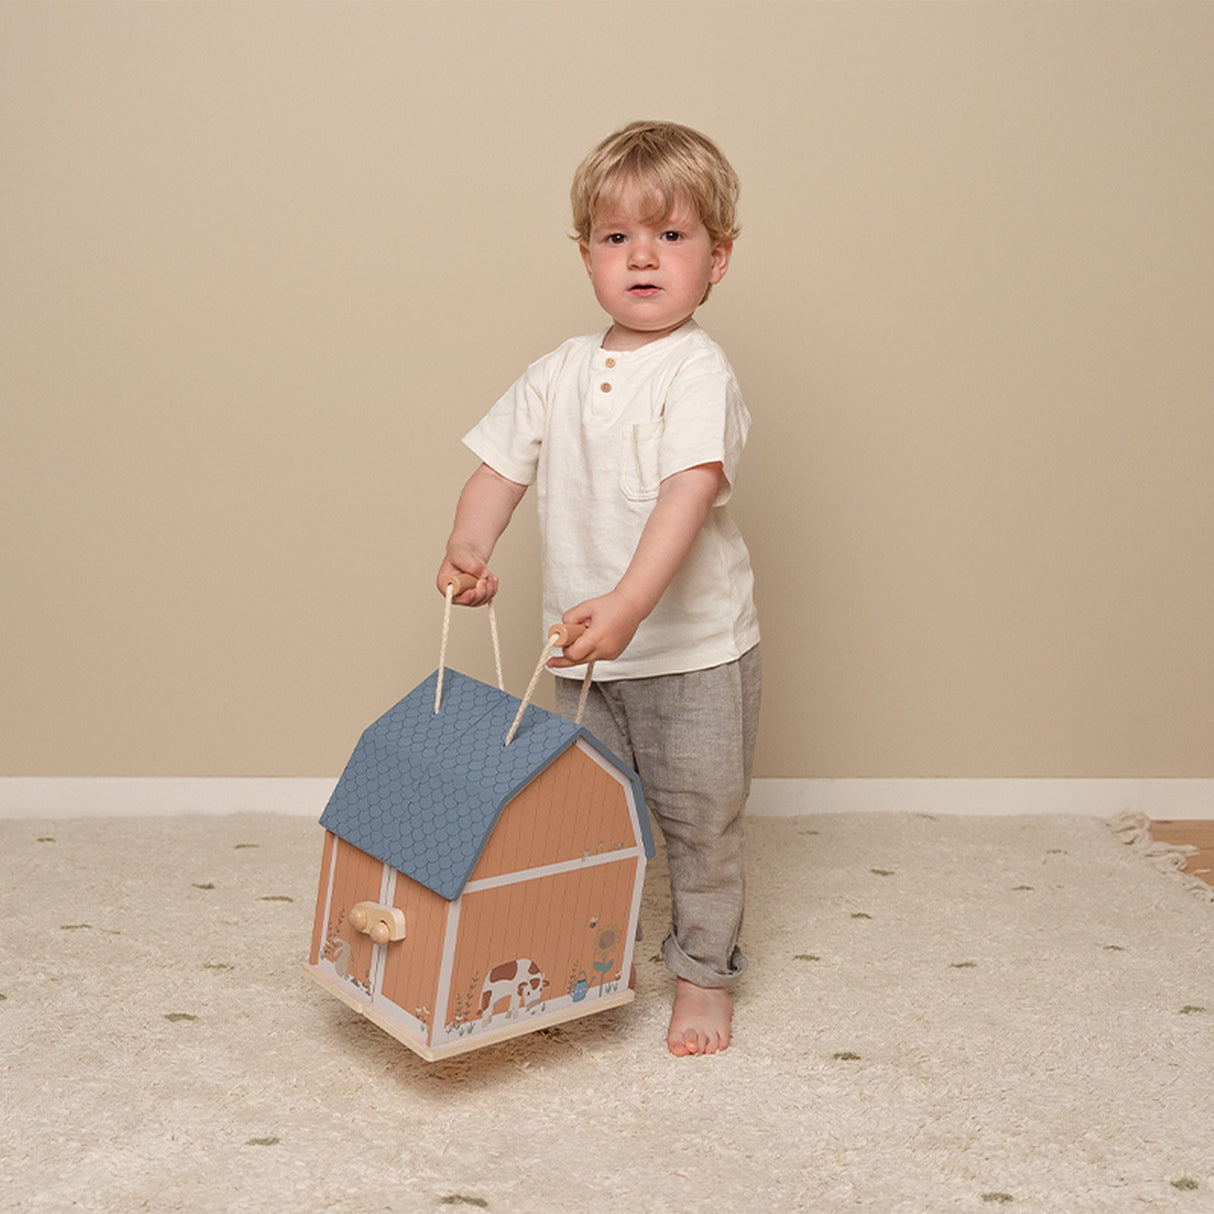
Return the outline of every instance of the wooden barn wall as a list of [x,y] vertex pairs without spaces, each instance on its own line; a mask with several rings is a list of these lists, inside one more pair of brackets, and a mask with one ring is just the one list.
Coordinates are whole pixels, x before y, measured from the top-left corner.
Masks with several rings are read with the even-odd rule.
[[404,875],[397,873],[393,904],[404,912],[406,923],[406,938],[387,946],[380,988],[384,999],[428,1024],[436,1001],[444,936],[450,905],[444,898]]
[[527,786],[506,807],[471,876],[472,881],[580,858],[588,851],[592,856],[619,846],[632,847],[638,844],[630,819],[623,785],[579,749],[572,746]]
[[325,831],[319,875],[312,941],[308,962],[315,967],[323,952],[325,941],[325,914],[330,877],[333,851],[336,838],[331,832]]
[[[637,871],[637,858],[629,857],[463,895],[459,939],[455,950],[446,1020],[448,1024],[477,1019],[481,989],[487,974],[496,966],[523,958],[536,961],[548,980],[546,999],[562,998],[581,970],[595,987],[602,973],[604,981],[614,981],[622,974],[629,942],[626,937]],[[605,931],[615,928],[615,946],[610,951],[595,947]],[[610,968],[596,972],[596,962]]]
[[341,938],[349,943],[351,954],[347,972],[369,995],[374,948],[368,936],[351,928],[347,920],[349,909],[359,901],[380,899],[383,882],[384,864],[344,840],[337,839],[337,855],[327,921],[324,926],[326,943],[325,955],[332,961],[331,946],[334,939]]

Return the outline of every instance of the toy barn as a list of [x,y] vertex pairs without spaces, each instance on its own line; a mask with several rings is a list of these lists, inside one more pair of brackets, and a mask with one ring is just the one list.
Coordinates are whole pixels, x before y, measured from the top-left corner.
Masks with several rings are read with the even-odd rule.
[[470,677],[446,670],[439,712],[435,711],[438,671],[365,730],[319,822],[326,830],[308,970],[324,987],[429,1061],[630,1001],[632,960],[646,860],[655,852],[638,777],[580,726],[534,705],[527,707],[508,746],[505,742],[521,701]]

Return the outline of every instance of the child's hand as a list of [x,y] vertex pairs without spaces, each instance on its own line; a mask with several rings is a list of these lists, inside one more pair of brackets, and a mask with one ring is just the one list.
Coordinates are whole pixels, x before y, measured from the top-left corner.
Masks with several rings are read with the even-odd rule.
[[451,533],[446,546],[446,555],[436,578],[439,592],[445,595],[448,578],[465,575],[476,579],[476,586],[455,594],[453,601],[462,606],[481,606],[493,599],[498,589],[498,581],[488,568],[487,561],[518,503],[526,491],[526,486],[503,477],[485,464],[481,464],[469,479],[461,492]]
[[617,590],[603,596],[585,601],[566,612],[563,617],[563,622],[583,624],[587,630],[575,641],[562,651],[564,656],[551,658],[547,664],[553,668],[565,668],[583,665],[591,661],[608,661],[620,656],[632,639],[645,615]]
[[447,581],[453,577],[468,576],[476,579],[476,587],[457,593],[453,599],[456,605],[476,607],[487,604],[498,592],[498,580],[482,559],[470,550],[457,547],[449,550],[437,574],[436,583],[440,593],[445,596]]

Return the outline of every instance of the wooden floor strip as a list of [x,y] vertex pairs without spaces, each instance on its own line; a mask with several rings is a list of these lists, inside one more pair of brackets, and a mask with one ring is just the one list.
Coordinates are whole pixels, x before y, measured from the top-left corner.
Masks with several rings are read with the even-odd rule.
[[1149,828],[1152,838],[1159,842],[1172,844],[1191,845],[1198,849],[1189,857],[1184,871],[1199,877],[1208,884],[1214,885],[1214,820],[1151,820]]

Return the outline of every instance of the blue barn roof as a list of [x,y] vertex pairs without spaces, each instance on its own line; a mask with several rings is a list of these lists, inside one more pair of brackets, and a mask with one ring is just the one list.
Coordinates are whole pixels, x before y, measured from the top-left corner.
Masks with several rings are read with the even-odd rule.
[[653,858],[654,848],[638,776],[582,727],[534,705],[528,707],[510,747],[503,744],[519,705],[519,699],[451,669],[445,670],[441,711],[433,713],[437,671],[366,729],[361,737],[321,817],[320,825],[451,901],[460,895],[506,803],[579,738],[584,738],[632,784],[647,856]]

